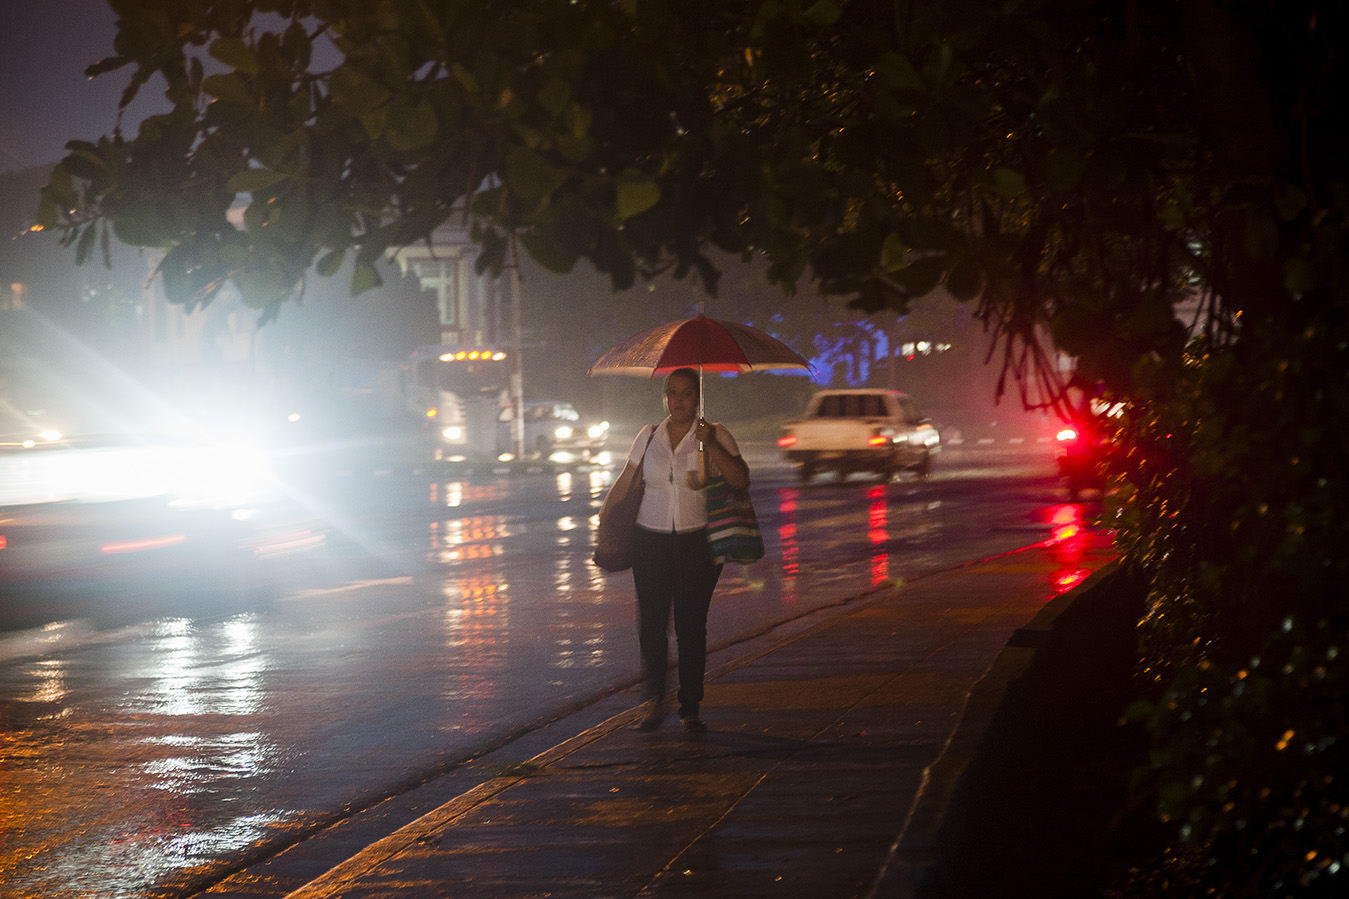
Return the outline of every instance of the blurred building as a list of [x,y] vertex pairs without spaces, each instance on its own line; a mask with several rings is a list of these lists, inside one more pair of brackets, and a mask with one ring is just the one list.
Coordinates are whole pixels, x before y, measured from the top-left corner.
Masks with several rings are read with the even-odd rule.
[[[232,285],[225,286],[207,307],[191,311],[165,298],[160,280],[153,276],[163,253],[146,251],[143,293],[143,326],[151,359],[161,366],[178,366],[202,363],[254,367],[270,363],[260,356],[260,343],[276,345],[281,332],[296,331],[295,340],[311,339],[340,345],[342,341],[335,336],[345,322],[358,322],[357,332],[365,327],[363,308],[401,302],[402,285],[389,283],[401,275],[413,280],[434,297],[439,334],[425,334],[404,349],[409,352],[419,343],[437,343],[465,346],[499,347],[509,343],[510,292],[506,277],[476,272],[479,250],[463,228],[445,226],[435,232],[430,243],[407,247],[393,254],[383,273],[387,284],[355,299],[349,296],[350,269],[345,267],[330,277],[310,275],[303,295],[287,304],[276,323],[258,326],[259,310],[248,307]],[[374,317],[376,327],[398,327],[393,320],[408,311],[399,306]],[[242,207],[230,216],[242,228]],[[286,355],[296,355],[294,347],[284,351]],[[371,355],[366,349],[356,355]]]
[[471,241],[465,228],[446,224],[434,231],[430,245],[420,244],[400,249],[393,258],[404,273],[414,275],[424,289],[435,294],[441,329],[439,343],[466,346],[502,346],[510,341],[510,289],[506,277],[477,272],[480,248]]

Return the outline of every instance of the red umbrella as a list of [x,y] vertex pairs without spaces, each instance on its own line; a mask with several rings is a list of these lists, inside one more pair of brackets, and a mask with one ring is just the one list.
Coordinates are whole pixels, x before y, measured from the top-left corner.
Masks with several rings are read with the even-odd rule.
[[[790,369],[809,369],[808,361],[788,346],[765,332],[740,323],[708,318],[700,314],[694,317],[670,322],[638,333],[608,351],[590,367],[588,374],[615,374],[653,377],[667,374],[682,367],[695,368],[699,371],[699,418],[704,417],[702,375],[703,371],[724,372],[742,372]],[[705,481],[703,475],[695,479],[691,476],[691,485],[699,489]],[[705,472],[706,455],[700,461]]]
[[808,362],[788,346],[765,332],[739,323],[700,316],[675,321],[651,328],[629,338],[605,353],[589,370],[589,374],[617,374],[655,377],[683,367],[716,372],[747,372],[751,371],[808,368]]

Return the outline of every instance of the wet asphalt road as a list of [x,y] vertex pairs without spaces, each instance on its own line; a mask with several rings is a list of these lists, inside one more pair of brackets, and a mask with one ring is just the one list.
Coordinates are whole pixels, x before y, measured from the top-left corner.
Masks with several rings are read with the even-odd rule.
[[[601,573],[588,562],[593,518],[613,471],[579,469],[508,476],[489,472],[432,481],[408,476],[354,480],[321,510],[333,524],[331,547],[276,571],[269,591],[199,600],[204,591],[189,578],[157,591],[156,605],[120,614],[90,598],[87,613],[0,634],[0,897],[183,896],[352,808],[365,807],[637,677],[631,578]],[[747,447],[768,557],[752,566],[727,566],[715,599],[708,630],[712,644],[728,643],[814,609],[910,577],[1039,542],[1056,527],[1078,526],[1079,507],[1065,505],[1047,450],[997,455],[948,451],[931,480],[816,482],[802,487],[766,448]]]

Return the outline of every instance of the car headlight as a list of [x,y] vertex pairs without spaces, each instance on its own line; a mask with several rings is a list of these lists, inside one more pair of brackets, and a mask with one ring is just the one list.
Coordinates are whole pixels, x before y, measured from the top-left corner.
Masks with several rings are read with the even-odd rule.
[[444,439],[452,442],[461,440],[463,437],[463,428],[456,426],[451,426],[443,429],[441,433]]
[[559,440],[566,440],[571,438],[573,434],[573,429],[569,426],[560,426],[554,431],[555,438]]
[[607,423],[602,423],[590,427],[587,432],[589,438],[594,439],[599,439],[605,436],[608,428]]
[[144,464],[157,470],[156,476],[168,475],[172,490],[170,504],[176,507],[205,507],[218,508],[241,507],[255,504],[267,498],[271,477],[270,462],[264,453],[255,447],[244,443],[232,443],[196,448],[173,449],[145,454]]

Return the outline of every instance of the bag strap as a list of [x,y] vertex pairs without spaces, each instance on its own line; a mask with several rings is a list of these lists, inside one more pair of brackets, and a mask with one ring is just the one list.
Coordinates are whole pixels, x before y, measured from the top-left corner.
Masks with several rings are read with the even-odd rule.
[[637,464],[637,476],[642,479],[644,484],[644,458],[659,427],[658,425],[651,425],[652,430],[650,435]]

